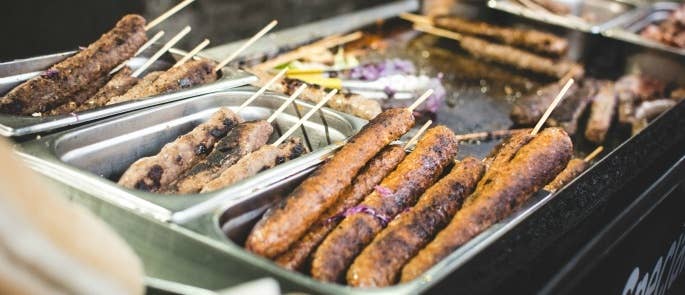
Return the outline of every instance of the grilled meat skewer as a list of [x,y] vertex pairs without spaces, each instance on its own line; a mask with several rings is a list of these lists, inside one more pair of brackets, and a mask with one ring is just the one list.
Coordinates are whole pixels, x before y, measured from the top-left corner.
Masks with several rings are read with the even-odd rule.
[[565,167],[572,156],[573,149],[571,140],[561,128],[547,128],[542,131],[527,144],[519,149],[509,163],[487,178],[482,178],[478,184],[476,190],[470,197],[473,201],[463,206],[455,215],[447,227],[441,231],[433,240],[403,267],[401,281],[406,282],[417,278],[434,265],[475,236],[510,214],[513,210],[521,205],[533,194],[554,178]]
[[345,214],[347,210],[357,205],[366,196],[373,191],[374,187],[381,182],[381,180],[394,170],[399,163],[403,160],[406,154],[403,147],[395,145],[390,145],[385,148],[366,164],[353,181],[342,193],[334,205],[330,207],[308,231],[306,235],[297,241],[284,253],[276,258],[275,262],[285,268],[292,270],[302,270],[303,266],[314,250],[328,234],[338,225],[339,221]]
[[413,114],[407,108],[386,110],[373,119],[332,157],[321,166],[308,178],[298,186],[282,204],[269,210],[255,226],[246,241],[246,247],[249,251],[268,258],[272,258],[284,252],[297,240],[304,235],[306,231],[335,201],[340,192],[349,185],[360,169],[384,147],[408,131],[414,124]]
[[574,179],[584,171],[586,170],[589,165],[587,162],[582,159],[575,158],[575,159],[570,160],[566,167],[554,178],[554,180],[547,184],[544,189],[550,192],[555,192]]
[[142,78],[138,79],[137,83],[123,94],[111,97],[106,101],[105,105],[110,105],[131,100],[131,98],[142,97],[141,95],[151,86],[164,71],[154,71],[147,74]]
[[201,124],[188,133],[179,137],[174,141],[165,145],[157,155],[139,159],[128,168],[117,183],[125,187],[154,192],[159,190],[170,183],[185,171],[201,160],[209,153],[215,142],[226,135],[229,130],[242,121],[240,117],[227,108],[222,108],[213,114],[207,122]]
[[[518,99],[514,105],[510,114],[511,119],[517,124],[526,126],[533,125],[541,118],[543,114],[563,87],[564,85],[558,82],[555,82],[542,87],[533,93]],[[568,96],[573,96],[578,90],[578,86],[574,83],[568,91]]]
[[436,26],[462,33],[476,36],[489,38],[507,45],[521,47],[535,52],[558,57],[566,53],[568,49],[569,45],[567,40],[556,35],[535,30],[527,30],[523,29],[499,27],[488,23],[467,20],[452,16],[436,17],[433,21]]
[[127,66],[125,66],[115,74],[112,77],[103,87],[98,90],[96,94],[89,98],[75,109],[76,112],[79,112],[88,110],[103,106],[113,97],[124,94],[138,83],[139,79],[131,76],[132,70]]
[[[47,113],[49,116],[60,115],[68,114],[74,112],[78,106],[95,94],[107,83],[107,77],[102,77],[93,82],[92,82],[90,86],[83,89],[72,95],[70,100],[63,104],[53,108]],[[47,108],[48,109],[52,108],[49,105]]]
[[409,211],[402,213],[383,230],[373,240],[354,261],[347,272],[347,283],[352,286],[359,287],[382,287],[394,284],[399,278],[402,266],[432,239],[437,232],[446,226],[452,217],[461,206],[466,196],[472,193],[484,172],[485,168],[480,160],[469,157],[456,164],[452,171],[427,190]]
[[585,137],[590,141],[598,144],[603,142],[611,126],[614,116],[617,103],[617,100],[613,82],[607,82],[602,86],[601,86],[592,103],[590,115],[585,132]]
[[317,280],[329,282],[342,282],[347,269],[354,259],[373,238],[379,232],[386,226],[389,221],[406,208],[414,204],[422,193],[436,181],[446,167],[451,164],[457,153],[457,142],[456,137],[451,130],[443,126],[438,126],[428,130],[412,152],[398,165],[397,169],[388,175],[381,183],[378,189],[367,196],[358,206],[364,211],[347,216],[324,240],[315,252],[312,261],[311,275]]
[[68,58],[54,65],[42,74],[27,81],[14,88],[4,97],[0,101],[0,112],[23,115],[30,115],[36,112],[45,112],[50,105],[54,106],[65,102],[74,94],[83,89],[91,86],[90,84],[107,75],[109,71],[135,54],[138,48],[147,41],[145,33],[145,19],[138,15],[127,15],[118,21],[114,28],[103,35],[96,41],[83,50]]
[[259,120],[240,123],[229,131],[225,137],[218,141],[210,154],[204,159],[185,172],[180,178],[170,185],[170,192],[177,192],[183,194],[197,193],[207,184],[246,155],[258,149],[266,144],[273,131],[271,124],[264,120]]
[[264,145],[255,151],[243,157],[236,163],[225,170],[217,177],[203,186],[201,192],[205,193],[217,190],[253,176],[260,172],[273,167],[289,160],[295,159],[308,151],[300,138],[291,138],[277,146],[269,145]]

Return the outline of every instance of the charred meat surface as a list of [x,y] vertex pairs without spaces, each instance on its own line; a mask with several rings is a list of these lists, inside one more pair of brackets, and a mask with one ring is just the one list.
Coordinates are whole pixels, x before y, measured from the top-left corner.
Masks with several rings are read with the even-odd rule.
[[381,183],[378,189],[367,196],[359,205],[360,212],[349,215],[326,237],[314,254],[312,262],[311,275],[318,280],[328,282],[342,282],[349,266],[355,258],[388,223],[393,218],[402,211],[416,202],[418,197],[436,181],[446,167],[450,165],[457,153],[457,142],[456,137],[451,130],[443,126],[428,129],[415,148],[398,166],[397,169],[388,175]]
[[330,207],[308,231],[304,237],[297,241],[284,253],[276,258],[275,262],[285,268],[292,270],[302,270],[307,260],[315,249],[328,234],[332,230],[337,226],[339,222],[345,215],[348,210],[355,206],[367,196],[381,180],[394,170],[397,166],[404,158],[406,154],[403,147],[395,145],[390,145],[385,148],[366,164],[353,181],[342,193],[334,205]]
[[389,143],[397,139],[408,131],[414,124],[414,117],[408,109],[391,109],[383,112],[373,119],[332,157],[321,166],[308,178],[304,181],[279,205],[269,210],[255,226],[247,239],[246,247],[249,251],[268,258],[272,258],[284,252],[297,240],[301,238],[309,227],[335,202],[337,197],[351,182],[364,165]]
[[2,100],[1,112],[21,115],[30,115],[36,112],[45,112],[50,105],[54,106],[64,103],[76,93],[90,86],[90,84],[107,75],[110,70],[133,56],[139,47],[147,41],[145,33],[145,19],[138,15],[127,15],[118,21],[114,28],[100,37],[97,41],[91,44],[85,49],[59,63],[54,65],[40,75],[29,80],[12,89]]
[[[203,159],[209,152],[216,141],[242,120],[240,117],[227,108],[221,108],[206,122],[201,124],[188,133],[179,137],[174,141],[165,145],[157,155],[139,159],[128,168],[117,182],[124,187],[154,192],[159,190],[178,178],[184,171]],[[222,136],[215,136],[222,133]]]
[[402,266],[430,241],[438,231],[444,228],[460,207],[467,196],[472,193],[484,172],[485,168],[481,161],[475,158],[468,157],[456,165],[449,174],[444,177],[426,191],[415,205],[406,212],[399,215],[382,231],[372,241],[353,262],[347,274],[347,283],[352,286],[359,287],[382,287],[394,284],[398,281]]
[[506,217],[525,202],[529,197],[551,181],[563,170],[572,156],[573,150],[571,139],[561,128],[547,128],[541,132],[527,144],[519,149],[507,165],[489,177],[481,179],[475,191],[471,197],[473,201],[463,206],[455,215],[446,228],[439,232],[435,239],[431,242],[407,263],[402,269],[401,282],[408,282],[420,276],[430,268],[465,243],[492,225]]
[[[100,88],[107,84],[108,77],[105,76],[93,82],[87,87],[79,91],[72,95],[70,100],[63,104],[51,109],[47,114],[51,116],[69,114],[75,112],[78,107],[85,101],[92,96],[98,92]],[[48,109],[52,108],[49,105]]]
[[230,130],[228,134],[217,142],[214,148],[206,158],[195,165],[184,173],[176,182],[171,185],[171,192],[175,192],[186,194],[199,192],[205,185],[216,178],[224,171],[237,162],[246,155],[258,149],[266,144],[273,131],[271,124],[263,120],[240,123]]
[[87,99],[84,103],[77,107],[76,112],[84,111],[103,106],[112,98],[123,94],[136,85],[139,79],[131,76],[132,70],[127,66],[126,66],[113,75],[111,79],[91,97]]
[[292,138],[276,147],[272,145],[265,145],[253,152],[245,156],[232,166],[222,172],[219,176],[202,187],[201,193],[205,193],[217,190],[253,176],[264,170],[274,167],[287,161],[294,159],[307,152],[307,150],[300,138]]
[[599,144],[603,142],[611,126],[614,116],[617,103],[617,100],[613,82],[605,82],[600,88],[593,101],[590,115],[585,132],[585,137],[591,142]]

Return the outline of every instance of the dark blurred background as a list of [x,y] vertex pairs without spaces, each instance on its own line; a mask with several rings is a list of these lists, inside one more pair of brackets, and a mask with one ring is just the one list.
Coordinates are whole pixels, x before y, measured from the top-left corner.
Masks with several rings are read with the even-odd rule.
[[[76,49],[80,46],[86,46],[112,27],[119,18],[128,13],[140,13],[150,21],[182,0],[62,0],[25,0],[21,1],[3,1],[0,16],[0,27],[5,38],[0,47],[0,61],[4,61]],[[205,38],[211,38],[211,47],[250,36],[273,19],[279,19],[277,30],[392,1],[386,0],[233,0],[197,0],[192,4],[152,30],[154,32],[161,29],[166,31],[165,39],[169,38],[182,29],[186,25],[190,25],[193,30],[176,47],[189,50]]]

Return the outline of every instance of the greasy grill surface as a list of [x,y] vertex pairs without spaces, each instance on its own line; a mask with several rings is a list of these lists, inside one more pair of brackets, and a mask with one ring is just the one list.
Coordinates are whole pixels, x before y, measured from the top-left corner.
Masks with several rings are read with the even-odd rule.
[[311,272],[312,276],[318,280],[330,282],[343,282],[345,272],[356,255],[385,227],[385,223],[416,202],[417,198],[440,177],[444,169],[451,164],[457,153],[457,142],[454,133],[445,126],[438,126],[428,130],[418,143],[415,149],[398,165],[397,169],[385,178],[379,186],[385,191],[383,195],[377,190],[368,195],[360,205],[372,211],[377,215],[370,214],[366,212],[358,213],[346,217],[326,238],[315,252],[313,258]]
[[354,177],[363,166],[384,147],[404,134],[414,125],[414,116],[406,109],[390,109],[380,114],[372,120],[331,158],[320,167],[285,199],[282,204],[269,210],[255,226],[247,240],[246,245],[247,249],[259,255],[271,258],[284,252],[295,240],[299,239],[327,208],[335,202],[335,198],[345,187],[349,185]]
[[137,15],[127,15],[122,18],[111,31],[106,33],[96,41],[75,55],[51,67],[44,73],[16,87],[0,100],[0,111],[7,113],[29,115],[33,113],[46,111],[50,105],[56,105],[69,99],[71,95],[86,87],[92,87],[91,83],[102,77],[115,67],[132,56],[147,39],[144,31],[145,19]]

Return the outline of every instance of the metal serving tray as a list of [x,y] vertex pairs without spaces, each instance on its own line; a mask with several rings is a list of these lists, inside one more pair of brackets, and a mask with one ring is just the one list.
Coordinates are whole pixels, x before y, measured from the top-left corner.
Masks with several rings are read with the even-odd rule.
[[639,12],[639,8],[643,5],[643,2],[638,0],[557,0],[570,6],[572,11],[572,16],[564,16],[546,12],[541,12],[530,9],[519,4],[512,0],[489,0],[487,3],[489,7],[516,15],[542,22],[591,33],[599,33],[607,29],[621,24],[628,20],[632,15]]
[[[178,222],[212,211],[219,205],[255,192],[280,186],[281,181],[322,161],[348,137],[359,131],[366,121],[347,115],[324,109],[303,125],[293,136],[304,137],[301,129],[305,130],[313,152],[263,172],[252,178],[212,193],[189,195],[164,195],[123,188],[116,183],[120,175],[137,159],[157,153],[163,145],[174,140],[208,118],[221,106],[236,107],[254,92],[254,88],[250,87],[203,95],[137,112],[51,135],[20,144],[19,151],[31,166],[46,175],[101,199],[155,218],[164,221],[174,220]],[[285,96],[268,93],[257,99],[240,113],[245,120],[265,119],[285,101]],[[288,107],[275,121],[275,130],[271,142],[299,119],[294,107]],[[295,101],[302,114],[312,108],[311,104]]]
[[[70,126],[76,125],[106,117],[194,96],[228,89],[254,82],[257,78],[244,71],[228,67],[224,67],[221,72],[221,77],[215,82],[197,86],[180,91],[159,95],[144,99],[98,108],[69,115],[35,117],[31,116],[19,116],[4,114],[0,114],[0,135],[10,137],[17,137],[32,134],[43,133]],[[22,82],[35,76],[50,66],[74,54],[75,51],[42,56],[0,63],[0,93],[3,94]],[[152,65],[148,71],[161,70],[168,68],[186,52],[179,50],[173,49]],[[144,64],[148,57],[159,49],[158,45],[147,49],[140,55],[130,60],[128,64],[134,70]]]
[[667,45],[641,36],[640,32],[649,25],[661,22],[665,19],[682,4],[675,2],[656,2],[645,7],[637,13],[632,15],[621,25],[608,30],[602,33],[607,37],[614,38],[633,43],[646,47],[666,51],[685,56],[685,48],[679,48]]

